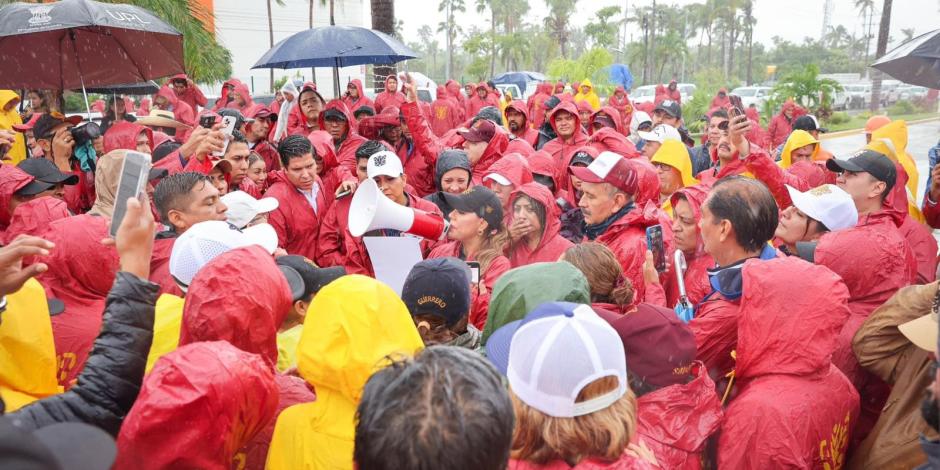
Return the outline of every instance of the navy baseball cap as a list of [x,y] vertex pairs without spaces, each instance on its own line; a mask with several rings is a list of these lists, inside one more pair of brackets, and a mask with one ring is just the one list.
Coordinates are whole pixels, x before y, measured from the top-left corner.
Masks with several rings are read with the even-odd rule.
[[402,289],[401,297],[412,316],[423,315],[433,315],[443,318],[447,327],[452,327],[469,314],[471,297],[470,286],[471,279],[469,267],[462,260],[451,257],[429,259],[417,263],[408,274]]

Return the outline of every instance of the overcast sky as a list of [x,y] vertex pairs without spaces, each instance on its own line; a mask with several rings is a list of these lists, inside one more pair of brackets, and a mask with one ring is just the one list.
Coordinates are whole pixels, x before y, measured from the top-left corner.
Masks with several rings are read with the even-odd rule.
[[[773,36],[779,36],[789,41],[800,42],[807,36],[818,38],[822,29],[824,0],[755,0],[755,16],[757,20],[754,40],[771,46]],[[914,28],[916,36],[940,27],[940,0],[896,0],[893,6],[891,22],[891,34],[896,40],[902,37],[901,28]],[[396,16],[404,22],[404,35],[407,42],[419,42],[417,31],[424,24],[430,25],[434,31],[445,16],[436,9],[439,0],[396,0]],[[605,6],[627,4],[631,10],[635,7],[652,5],[652,0],[580,0],[572,20],[574,25],[583,26],[593,19],[596,11]],[[850,33],[861,34],[864,23],[854,5],[854,0],[833,0],[832,26],[843,24]],[[460,16],[460,22],[466,31],[468,25],[478,25],[482,28],[488,28],[489,15],[475,13],[475,0],[466,0],[468,11]],[[549,13],[544,0],[529,0],[530,12],[523,18],[526,23],[538,22]],[[682,5],[703,2],[692,0],[678,0],[666,1],[658,0],[657,4],[675,4]],[[873,33],[877,38],[878,18],[876,14]],[[876,8],[880,14],[881,0],[875,0]],[[445,44],[443,34],[438,34],[440,44]],[[875,44],[874,40],[871,47],[874,52]]]

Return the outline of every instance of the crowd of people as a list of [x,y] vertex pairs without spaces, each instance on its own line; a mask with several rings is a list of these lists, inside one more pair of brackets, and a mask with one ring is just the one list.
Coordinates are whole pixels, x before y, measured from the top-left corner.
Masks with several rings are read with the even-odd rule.
[[[764,129],[755,108],[737,109],[724,88],[716,91],[700,143],[688,132],[676,83],[659,85],[654,103],[634,104],[621,86],[603,101],[591,83],[544,83],[526,100],[501,95],[492,83],[445,83],[431,103],[421,102],[411,77],[390,75],[374,99],[353,79],[340,99],[325,100],[314,83],[286,83],[270,106],[254,101],[247,85],[232,78],[212,107],[192,80],[178,74],[146,101],[114,96],[102,103],[100,127],[60,113],[50,92],[0,93],[0,398],[0,468],[235,469],[457,469],[940,468],[940,377],[937,373],[938,247],[931,230],[940,226],[940,166],[933,167],[922,204],[917,202],[918,173],[907,147],[906,122],[872,116],[854,154],[834,156],[823,148],[821,121],[790,100]],[[353,201],[365,183],[399,206],[446,221],[446,236],[418,243],[423,259],[409,269],[400,293],[377,279],[365,237],[415,237],[397,228],[372,227],[362,236],[350,229]],[[119,227],[110,227],[126,153],[148,153],[153,163],[145,193],[128,200]]]

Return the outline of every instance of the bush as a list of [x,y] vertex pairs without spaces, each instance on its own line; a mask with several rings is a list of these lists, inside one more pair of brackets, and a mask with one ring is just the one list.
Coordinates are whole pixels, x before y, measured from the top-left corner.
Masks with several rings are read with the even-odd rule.
[[902,100],[897,102],[893,105],[888,108],[887,112],[889,116],[895,116],[907,114],[912,114],[917,111],[913,103],[906,100]]
[[845,112],[835,112],[830,116],[828,120],[828,124],[832,125],[836,125],[846,123],[850,121],[851,117]]

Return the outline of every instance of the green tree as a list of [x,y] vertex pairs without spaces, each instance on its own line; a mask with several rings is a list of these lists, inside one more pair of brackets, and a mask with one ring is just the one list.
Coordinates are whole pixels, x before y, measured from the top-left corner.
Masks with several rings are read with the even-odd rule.
[[464,0],[441,0],[437,11],[445,13],[445,20],[439,23],[437,31],[445,33],[447,55],[448,55],[447,65],[445,74],[449,79],[454,70],[454,50],[455,46],[454,42],[457,36],[462,30],[455,20],[455,14],[459,12],[466,12]]
[[612,47],[616,44],[617,38],[618,24],[610,20],[621,12],[620,7],[616,6],[608,6],[602,8],[596,12],[596,20],[587,24],[584,29],[584,33],[591,39],[595,47],[601,47],[608,48]]
[[576,0],[545,0],[546,5],[549,7],[550,13],[544,20],[544,24],[550,35],[557,41],[563,58],[568,58],[569,39],[570,33],[569,28],[569,24],[571,17],[575,10]]
[[791,98],[799,104],[811,109],[826,108],[830,106],[832,96],[837,92],[842,90],[842,86],[837,82],[831,79],[819,79],[819,68],[816,64],[810,63],[801,70],[786,75],[774,86],[774,94],[781,98]]

